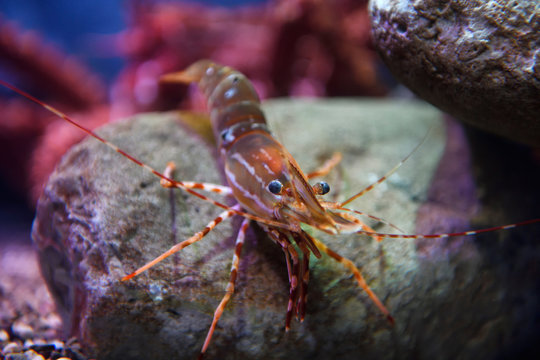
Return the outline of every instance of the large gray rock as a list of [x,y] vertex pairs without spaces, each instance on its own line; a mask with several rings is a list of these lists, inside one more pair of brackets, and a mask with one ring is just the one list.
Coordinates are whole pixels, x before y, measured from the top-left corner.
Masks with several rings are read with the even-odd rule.
[[[526,297],[536,271],[522,275],[520,287],[510,286],[498,262],[494,263],[487,248],[473,237],[448,240],[385,240],[380,246],[372,239],[357,235],[341,236],[316,235],[328,245],[360,266],[368,282],[396,318],[392,328],[343,267],[327,257],[312,262],[310,288],[306,319],[302,324],[294,323],[289,333],[283,332],[288,292],[287,271],[281,250],[271,243],[257,227],[249,232],[241,261],[237,289],[218,326],[208,352],[208,359],[329,359],[449,358],[490,358],[507,350],[518,339],[526,339],[530,332],[518,332],[530,320],[535,297]],[[205,226],[220,210],[185,193],[161,188],[157,179],[91,138],[69,151],[51,177],[40,200],[32,235],[39,249],[42,271],[57,302],[67,333],[78,336],[89,352],[100,359],[194,359],[198,353],[227,282],[238,220],[224,223],[203,240],[128,282],[120,282],[120,278]],[[465,230],[478,205],[469,156],[458,128],[450,127],[454,142],[446,142],[445,128],[438,112],[424,104],[353,100],[320,102],[276,101],[267,106],[272,128],[305,170],[313,169],[336,150],[344,154],[342,165],[327,178],[340,199],[350,195],[377,179],[397,163],[432,129],[426,142],[397,174],[353,204],[356,209],[382,216],[410,234],[417,228],[425,232]],[[99,133],[159,170],[171,159],[177,162],[179,179],[221,182],[210,147],[175,122],[174,114],[143,114],[127,121],[105,127]],[[499,254],[500,246],[495,248],[502,264],[513,262],[519,270],[520,250]],[[486,235],[488,243],[500,237],[500,232]],[[505,232],[506,243],[513,241],[512,233]],[[522,302],[511,301],[517,293]],[[417,224],[417,213],[424,214]],[[380,231],[393,230],[377,226]]]
[[371,0],[370,5],[373,38],[378,52],[395,77],[419,96],[455,117],[484,130],[535,146],[540,146],[540,3],[536,0],[458,0]]

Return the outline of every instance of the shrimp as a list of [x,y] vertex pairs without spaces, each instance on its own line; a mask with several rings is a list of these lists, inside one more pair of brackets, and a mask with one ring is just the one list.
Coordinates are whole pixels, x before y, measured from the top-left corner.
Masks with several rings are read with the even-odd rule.
[[[174,180],[170,175],[174,166],[171,162],[164,174],[159,172],[93,132],[83,127],[61,112],[26,93],[0,80],[1,83],[38,104],[79,128],[161,179],[161,185],[166,188],[179,188],[224,210],[221,214],[208,223],[206,227],[133,272],[123,277],[121,281],[127,281],[188,246],[200,241],[223,221],[236,215],[244,218],[237,234],[229,281],[222,299],[216,309],[208,332],[200,351],[200,359],[206,353],[219,320],[234,291],[244,239],[250,222],[256,222],[267,234],[270,240],[282,249],[287,267],[289,284],[289,295],[285,318],[285,330],[289,331],[294,315],[302,322],[305,316],[309,277],[309,267],[311,255],[320,258],[324,253],[347,268],[353,275],[357,283],[367,294],[391,325],[395,322],[389,310],[371,289],[356,265],[304,230],[301,225],[306,225],[328,234],[365,234],[379,241],[388,238],[417,239],[422,238],[443,238],[455,236],[470,235],[540,222],[540,218],[513,224],[472,231],[436,234],[401,234],[379,233],[359,219],[357,215],[363,215],[397,228],[377,217],[351,209],[346,206],[382,183],[392,174],[421,146],[422,141],[401,161],[377,181],[341,202],[324,201],[322,197],[330,191],[329,185],[323,181],[310,185],[309,180],[329,172],[341,160],[337,154],[317,171],[305,175],[290,153],[272,135],[260,106],[260,99],[248,79],[237,70],[206,60],[200,60],[183,71],[162,76],[163,82],[196,83],[207,98],[212,127],[224,169],[227,185]],[[228,206],[200,193],[200,190],[234,197],[237,202],[235,206]]]

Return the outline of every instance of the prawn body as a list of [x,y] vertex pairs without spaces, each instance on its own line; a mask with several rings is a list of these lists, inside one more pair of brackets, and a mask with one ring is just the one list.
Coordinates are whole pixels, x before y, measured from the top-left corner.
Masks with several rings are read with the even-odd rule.
[[260,107],[260,100],[249,80],[236,70],[218,65],[207,60],[202,60],[192,65],[185,71],[164,76],[162,81],[196,82],[207,98],[213,130],[224,165],[226,178],[235,198],[242,207],[256,215],[283,223],[287,227],[291,227],[300,232],[300,223],[304,223],[330,233],[353,232],[358,228],[355,223],[322,206],[313,187],[309,185],[307,178],[291,155],[272,135],[268,127],[265,116]]
[[[326,193],[329,189],[319,183],[313,187],[309,185],[308,179],[294,159],[283,146],[272,136],[260,106],[260,100],[249,80],[236,70],[218,65],[206,59],[193,64],[183,72],[164,75],[162,81],[196,82],[207,98],[212,126],[224,167],[226,179],[234,197],[242,208],[256,216],[274,221],[274,225],[258,222],[273,241],[283,248],[289,274],[290,292],[285,324],[287,331],[295,312],[300,320],[304,320],[309,274],[309,258],[311,253],[318,257],[322,256],[316,244],[317,240],[313,238],[300,227],[302,223],[312,226],[328,233],[336,234],[345,229],[352,232],[362,227],[372,230],[358,221],[350,220],[324,207],[316,196]],[[366,285],[363,279],[359,276],[361,282],[384,313],[391,319],[387,310]],[[294,242],[302,252],[301,260],[293,244]]]

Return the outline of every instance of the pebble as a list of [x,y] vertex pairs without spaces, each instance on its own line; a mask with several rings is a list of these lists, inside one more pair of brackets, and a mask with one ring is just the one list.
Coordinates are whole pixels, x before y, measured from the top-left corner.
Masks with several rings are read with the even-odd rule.
[[45,358],[41,355],[37,353],[33,350],[29,350],[25,352],[24,353],[24,354],[28,360],[45,360]]
[[9,335],[6,330],[1,329],[0,332],[0,344],[2,344],[2,345],[9,341]]
[[43,339],[41,338],[38,338],[34,339],[28,339],[24,341],[24,346],[25,348],[29,348],[33,346],[39,346],[48,345],[49,343]]
[[46,328],[49,329],[61,329],[62,325],[62,321],[59,315],[55,313],[50,313],[40,321],[40,327]]
[[22,350],[22,346],[19,344],[15,342],[9,342],[8,344],[3,347],[2,352],[4,354],[16,353],[21,351]]
[[35,344],[33,340],[32,339],[28,339],[24,341],[23,346],[24,348],[28,348],[33,345]]
[[19,337],[24,339],[28,339],[31,338],[34,334],[34,329],[29,325],[21,321],[15,321],[12,325],[12,330],[15,335]]
[[63,341],[58,340],[54,340],[48,343],[54,345],[56,350],[61,350],[65,348],[65,345]]
[[[47,341],[43,338],[39,337],[24,340],[24,344],[21,340],[10,341],[10,334],[8,330],[4,329],[0,329],[0,359],[5,360],[47,360],[51,359],[58,360],[86,359],[86,357],[79,352],[80,346],[75,339],[70,339],[67,346],[63,341],[57,339],[55,340]],[[27,331],[25,323],[21,322],[17,324],[12,324],[12,329],[15,328],[19,330],[19,332],[24,334]]]

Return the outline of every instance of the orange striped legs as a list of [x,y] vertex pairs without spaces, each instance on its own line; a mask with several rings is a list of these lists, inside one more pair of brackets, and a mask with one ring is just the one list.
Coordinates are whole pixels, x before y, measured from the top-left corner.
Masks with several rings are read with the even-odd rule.
[[[340,215],[345,218],[353,222],[360,228],[359,232],[362,231],[366,233],[372,234],[370,236],[379,242],[380,242],[385,238],[382,236],[378,235],[376,231],[360,220],[350,214],[346,213],[341,213]],[[384,220],[370,215],[364,214],[362,215],[367,215],[369,218],[376,219],[382,222],[391,226],[394,226],[389,223],[385,221]],[[340,207],[336,208],[342,210],[346,210]],[[351,212],[357,213],[356,212],[356,211],[351,210]]]
[[331,257],[344,266],[352,272],[360,287],[367,293],[370,298],[374,303],[386,317],[389,322],[393,325],[394,324],[394,320],[387,308],[386,308],[367,284],[359,269],[355,266],[353,262],[348,259],[343,257],[327,247],[324,243],[313,237],[313,240],[318,248],[326,253]]
[[[285,331],[289,330],[293,314],[296,314],[297,319],[303,321],[305,314],[305,305],[307,297],[307,289],[309,278],[309,258],[312,251],[317,258],[321,256],[311,236],[304,232],[299,235],[295,233],[287,234],[271,230],[266,231],[274,241],[281,246],[284,253],[287,267],[290,290],[285,323]],[[301,263],[298,253],[293,245],[290,241],[288,235],[290,235],[295,241],[303,255]]]
[[[296,310],[296,304],[298,299],[297,295],[298,279],[300,271],[299,268],[299,257],[297,252],[285,233],[279,232],[272,229],[268,229],[267,233],[275,243],[280,245],[284,253],[287,267],[290,290],[289,298],[286,315],[285,326],[287,332],[290,328],[290,324],[293,314]],[[292,265],[290,264],[292,259]]]
[[355,220],[358,221],[359,226],[365,231],[368,232],[375,234],[370,236],[375,239],[378,242],[380,242],[385,238],[376,234],[375,230],[374,230],[370,227],[364,223],[357,219]]
[[[176,166],[174,162],[170,161],[169,163],[168,161],[166,168],[163,173],[164,176],[171,179],[174,179],[174,171],[176,170]],[[174,184],[171,182],[161,177],[160,181],[160,185],[165,188],[174,188]]]
[[244,242],[246,232],[248,228],[250,220],[244,219],[242,223],[236,239],[235,251],[232,262],[229,282],[226,288],[226,293],[219,304],[214,313],[213,320],[204,343],[198,359],[202,359],[203,355],[206,351],[212,338],[213,333],[226,305],[230,299],[234,292],[235,281],[237,277],[239,261],[242,247]]
[[188,239],[175,245],[165,252],[153,260],[149,262],[132,273],[122,278],[121,280],[124,281],[128,280],[134,277],[147,270],[171,255],[196,242],[200,240],[205,236],[212,230],[220,223],[224,220],[236,214],[235,210],[238,210],[239,206],[235,206],[228,210],[224,211],[217,217],[213,220],[202,230],[196,233]]
[[[287,264],[289,275],[290,290],[285,323],[285,329],[287,332],[290,328],[290,325],[293,315],[296,314],[297,319],[303,322],[305,314],[305,305],[307,297],[307,287],[309,279],[309,263],[310,251],[302,238],[297,238],[294,233],[293,235],[303,255],[301,263],[298,253],[292,244],[287,239],[287,245],[284,241],[281,245],[286,257]],[[292,259],[292,267],[290,262]]]
[[[232,195],[232,189],[226,186],[208,183],[203,183],[188,181],[182,181],[182,187],[193,189],[203,190],[204,191],[217,193],[223,195]],[[171,161],[167,163],[167,166],[163,174],[166,178],[173,179],[173,174],[176,168],[176,166],[174,162]],[[165,188],[181,188],[178,183],[174,183],[164,178],[160,178],[160,185]]]
[[300,277],[300,286],[296,308],[297,317],[302,323],[305,316],[305,312],[307,297],[307,292],[309,280],[309,266],[310,252],[305,243],[301,242],[297,242],[297,243],[303,254],[302,260],[302,264],[300,268],[299,279]]
[[[337,206],[335,203],[327,203],[326,202],[322,204],[325,208],[336,209],[344,211],[349,212],[375,220],[375,221],[380,222],[395,229],[396,230],[403,233],[404,232],[402,229],[386,220],[367,213],[356,210],[351,209]],[[330,204],[330,206],[325,205]]]
[[290,324],[292,316],[296,309],[297,293],[298,286],[299,264],[299,258],[298,254],[293,245],[289,243],[285,250],[283,251],[287,251],[292,261],[292,271],[290,274],[290,291],[287,309],[285,325],[285,329],[287,332],[290,328]]
[[340,163],[342,159],[342,156],[340,152],[335,152],[330,159],[329,159],[324,163],[317,169],[312,172],[311,172],[306,175],[308,179],[310,179],[316,177],[325,176]]

